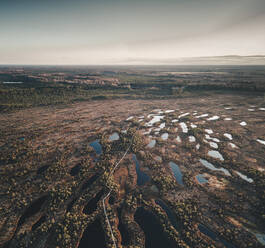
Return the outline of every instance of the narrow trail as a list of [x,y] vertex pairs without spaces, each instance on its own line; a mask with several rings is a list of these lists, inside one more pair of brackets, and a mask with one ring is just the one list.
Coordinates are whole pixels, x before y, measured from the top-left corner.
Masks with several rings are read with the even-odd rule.
[[[110,224],[109,218],[108,218],[105,205],[105,201],[109,196],[111,194],[112,190],[110,190],[106,196],[102,199],[103,208],[104,212],[107,222],[108,226],[110,230],[112,239],[114,243],[114,247],[117,248],[116,242],[115,239],[112,228]],[[130,149],[132,145],[133,137],[132,138],[129,146],[125,152],[122,157],[116,164],[110,173],[108,178],[113,175],[114,172],[118,166],[122,161],[127,154]],[[136,132],[138,130],[137,128]]]

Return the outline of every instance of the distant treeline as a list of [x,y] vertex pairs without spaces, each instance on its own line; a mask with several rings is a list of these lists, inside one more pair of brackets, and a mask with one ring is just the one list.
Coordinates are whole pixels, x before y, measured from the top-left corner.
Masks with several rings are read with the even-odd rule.
[[161,78],[156,81],[145,81],[146,78],[121,82],[119,85],[109,85],[77,83],[59,82],[41,82],[36,79],[22,76],[9,78],[8,75],[1,75],[1,80],[5,79],[6,81],[23,82],[19,84],[8,84],[0,83],[0,112],[2,112],[36,106],[43,106],[59,104],[65,104],[79,101],[100,100],[120,98],[133,99],[168,99],[174,97],[185,97],[194,94],[198,95],[208,91],[229,92],[227,91],[238,92],[245,92],[255,94],[264,94],[265,90],[265,84],[259,82],[258,84],[245,82],[240,83],[236,82],[226,83],[218,83],[214,82],[206,83],[197,83],[188,81],[184,82],[178,82],[169,80],[163,81]]
[[153,84],[147,83],[131,83],[130,85],[132,89],[138,89],[151,88],[155,87],[160,89],[163,90],[167,90],[171,89],[173,90],[179,88],[183,88],[187,91],[211,90],[216,90],[243,91],[260,92],[265,92],[265,84],[258,84],[248,83],[250,84],[244,83],[240,84],[240,83],[223,84],[209,83],[192,84],[180,83],[156,83],[152,85]]

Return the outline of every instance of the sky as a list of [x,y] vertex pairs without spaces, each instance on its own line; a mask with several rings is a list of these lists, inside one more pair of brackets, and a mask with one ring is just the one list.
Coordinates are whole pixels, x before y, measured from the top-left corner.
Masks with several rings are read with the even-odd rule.
[[159,64],[176,63],[186,58],[234,55],[246,56],[253,55],[265,55],[265,0],[96,0],[92,1],[88,0],[0,0],[0,64],[70,64],[84,65],[117,64]]

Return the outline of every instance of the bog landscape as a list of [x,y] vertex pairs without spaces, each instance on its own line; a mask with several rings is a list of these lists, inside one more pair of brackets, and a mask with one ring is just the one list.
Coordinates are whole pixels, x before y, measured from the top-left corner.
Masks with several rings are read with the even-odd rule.
[[265,71],[264,66],[183,66],[0,66],[0,247],[11,248],[25,247],[42,248],[50,247],[97,248],[110,247],[187,248],[218,247],[238,248],[265,247]]

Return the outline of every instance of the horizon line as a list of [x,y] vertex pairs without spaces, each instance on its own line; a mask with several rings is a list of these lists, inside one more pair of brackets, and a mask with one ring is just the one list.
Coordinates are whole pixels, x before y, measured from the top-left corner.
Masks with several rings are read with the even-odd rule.
[[[265,65],[265,55],[261,54],[251,55],[243,55],[229,54],[231,55],[211,56],[206,56],[184,57],[173,58],[163,59],[165,58],[158,59],[154,59],[128,58],[127,60],[118,62],[118,61],[111,63],[88,63],[84,64],[74,63],[18,63],[0,63],[0,66],[171,66],[186,66],[184,65],[196,66],[223,65],[227,66],[232,65],[236,65],[240,66],[245,65],[260,66]],[[233,61],[235,62],[227,61],[222,61],[221,59],[226,59],[227,58],[249,59],[253,58],[260,59],[264,59],[264,61],[258,61],[260,62],[254,61]],[[207,59],[220,59],[219,61],[207,61]]]

